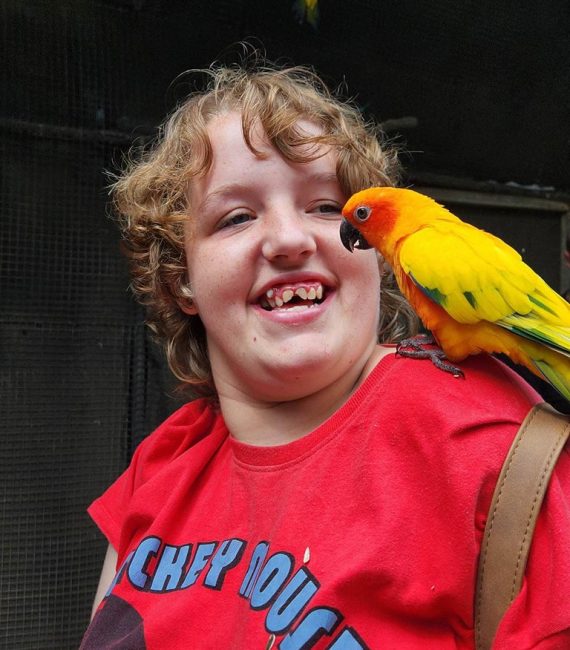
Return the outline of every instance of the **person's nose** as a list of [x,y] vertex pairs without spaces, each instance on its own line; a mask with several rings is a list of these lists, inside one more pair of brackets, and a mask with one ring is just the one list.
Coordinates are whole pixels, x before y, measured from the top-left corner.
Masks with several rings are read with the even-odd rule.
[[316,251],[317,245],[314,233],[312,229],[310,216],[296,211],[292,208],[282,209],[272,211],[266,220],[264,238],[262,246],[262,253],[265,258],[274,263],[297,264],[309,257]]

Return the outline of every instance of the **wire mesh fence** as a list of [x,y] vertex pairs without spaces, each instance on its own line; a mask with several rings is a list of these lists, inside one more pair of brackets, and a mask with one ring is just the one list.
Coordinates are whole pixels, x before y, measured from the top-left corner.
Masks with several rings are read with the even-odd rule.
[[125,466],[136,444],[177,404],[169,395],[173,384],[158,350],[147,340],[141,311],[129,297],[127,269],[119,253],[119,235],[109,215],[106,171],[115,169],[132,140],[152,136],[153,128],[178,99],[194,87],[180,72],[207,65],[233,43],[246,38],[265,47],[270,58],[314,65],[333,86],[346,79],[364,113],[405,126],[402,142],[416,153],[405,159],[417,170],[531,184],[568,190],[568,9],[563,0],[553,2],[536,18],[537,6],[487,1],[476,3],[437,2],[428,9],[419,3],[363,0],[321,2],[319,23],[312,26],[293,12],[293,0],[272,3],[250,0],[191,3],[183,0],[6,0],[0,4],[0,349],[1,444],[0,449],[0,649],[76,649],[86,625],[106,543],[85,515],[85,508]]
[[113,169],[133,135],[124,133],[120,115],[127,103],[123,72],[112,52],[129,46],[127,17],[93,3],[78,16],[71,3],[4,3],[1,8],[4,88],[0,122],[0,359],[1,444],[0,453],[0,515],[2,535],[0,565],[0,647],[15,650],[19,648],[76,648],[86,626],[106,544],[85,513],[86,506],[124,469],[133,447],[169,409],[167,375],[159,355],[146,338],[142,315],[129,296],[127,268],[119,252],[119,234],[108,213],[105,169]]

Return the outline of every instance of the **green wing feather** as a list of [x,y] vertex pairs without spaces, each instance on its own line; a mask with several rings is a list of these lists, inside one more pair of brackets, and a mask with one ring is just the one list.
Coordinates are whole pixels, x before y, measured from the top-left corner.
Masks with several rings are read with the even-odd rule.
[[568,387],[568,378],[564,373],[562,368],[561,372],[556,366],[541,360],[535,360],[534,362],[536,367],[546,380],[551,383],[566,400],[570,401],[570,391]]
[[523,262],[519,254],[501,240],[468,224],[458,222],[437,221],[407,237],[400,247],[398,259],[402,269],[422,291],[425,295],[445,309],[450,316],[460,323],[492,322],[519,335],[570,355],[570,307],[566,301],[549,287],[534,271]]

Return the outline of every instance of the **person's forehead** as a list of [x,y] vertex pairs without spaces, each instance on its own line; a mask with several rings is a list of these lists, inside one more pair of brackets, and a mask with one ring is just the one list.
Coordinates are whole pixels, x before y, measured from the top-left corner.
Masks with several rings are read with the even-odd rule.
[[[285,155],[271,143],[260,122],[253,123],[249,134],[250,142],[253,149],[249,147],[244,136],[242,120],[242,115],[237,112],[228,112],[216,116],[207,124],[207,133],[212,151],[212,158],[211,163],[207,171],[194,180],[199,181],[216,174],[221,170],[233,168],[237,165],[241,169],[264,158],[280,158],[289,165],[296,163]],[[308,167],[332,167],[336,170],[336,152],[328,145],[322,145],[309,142],[295,147],[295,151],[307,158],[302,164]],[[301,136],[313,137],[322,133],[316,125],[307,120],[300,120],[296,127]]]
[[[242,111],[233,109],[213,115],[208,122],[206,128],[211,144],[231,136],[243,141],[243,135],[244,125]],[[314,121],[311,121],[309,116],[299,118],[295,123],[295,130],[302,136],[312,137],[322,135],[324,130]],[[268,137],[262,126],[260,119],[254,119],[251,125],[250,137],[254,145],[268,145]]]
[[[233,111],[220,114],[212,118],[207,126],[207,132],[215,157],[217,149],[235,148],[240,149],[246,145],[243,130],[242,114],[238,112]],[[250,137],[255,148],[262,148],[269,145],[267,138],[260,124],[257,120],[252,126]]]
[[[299,153],[308,155],[312,160],[302,163],[294,163],[273,146],[264,131],[260,122],[254,123],[250,134],[251,143],[257,154],[248,147],[243,133],[242,114],[234,110],[214,115],[207,125],[207,134],[212,150],[212,158],[210,166],[204,173],[192,178],[188,188],[188,199],[206,193],[213,180],[224,179],[225,184],[229,173],[233,183],[239,183],[241,176],[246,175],[251,164],[258,170],[257,163],[264,155],[275,160],[277,156],[288,165],[302,165],[303,174],[308,177],[315,176],[315,181],[323,182],[325,178],[331,182],[336,179],[336,154],[329,146],[312,144],[300,145]],[[308,120],[300,120],[296,125],[301,134],[309,137],[321,134],[318,127]]]

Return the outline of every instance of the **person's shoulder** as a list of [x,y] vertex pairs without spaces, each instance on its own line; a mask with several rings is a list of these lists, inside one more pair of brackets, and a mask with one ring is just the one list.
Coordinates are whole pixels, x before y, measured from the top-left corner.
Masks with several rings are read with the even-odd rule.
[[[474,494],[483,494],[481,502],[476,508],[477,512],[485,513],[501,467],[519,427],[533,405],[541,400],[537,393],[505,365],[486,354],[479,354],[457,364],[464,375],[457,377],[436,367],[430,360],[406,358],[395,354],[385,363],[385,368],[376,386],[373,409],[368,419],[374,418],[382,425],[382,440],[377,446],[383,450],[387,441],[388,446],[397,450],[404,466],[420,467],[428,482],[437,493],[451,489],[457,500],[472,499]],[[427,468],[436,468],[430,476]]]
[[227,431],[219,410],[214,403],[205,399],[198,399],[185,404],[174,412],[165,420],[146,438],[140,443],[135,452],[134,458],[139,466],[144,466],[146,471],[155,472],[160,467],[173,462],[194,449],[198,453],[201,448],[219,444],[219,440],[224,438]]
[[481,354],[467,359],[457,365],[463,374],[459,377],[438,368],[429,359],[414,359],[392,354],[378,369],[371,408],[375,417],[382,420],[398,436],[405,432],[407,440],[424,441],[435,449],[472,436],[480,442],[486,439],[493,445],[498,444],[503,447],[510,442],[532,406],[541,401],[540,396],[513,371],[497,360],[486,354]]
[[389,371],[385,376],[387,389],[404,397],[404,403],[415,401],[421,403],[425,409],[438,408],[448,409],[456,404],[481,412],[497,413],[522,419],[528,410],[541,399],[537,392],[515,372],[500,361],[487,354],[483,353],[472,356],[457,364],[452,364],[462,372],[459,376],[436,367],[429,359],[415,359],[394,355]]
[[214,402],[205,398],[199,398],[186,403],[176,410],[168,417],[150,434],[149,438],[170,437],[177,439],[190,435],[194,436],[203,434],[209,431],[215,424],[220,416],[218,407]]

